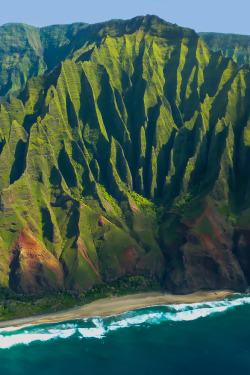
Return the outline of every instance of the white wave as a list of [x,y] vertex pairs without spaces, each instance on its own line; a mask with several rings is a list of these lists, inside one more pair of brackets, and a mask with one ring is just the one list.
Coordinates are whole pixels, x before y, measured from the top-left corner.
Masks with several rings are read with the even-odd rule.
[[188,321],[195,320],[197,319],[206,317],[212,314],[222,312],[228,309],[228,307],[226,306],[220,306],[222,307],[212,308],[214,309],[208,308],[203,308],[177,312],[173,314],[166,314],[165,317],[169,319],[166,320],[179,321]]
[[[38,326],[8,327],[0,330],[0,349],[4,349],[21,344],[28,345],[35,341],[48,341],[54,339],[66,339],[75,334],[82,338],[90,339],[88,338],[103,339],[109,332],[134,326],[147,325],[157,325],[163,322],[172,321],[172,322],[189,321],[207,317],[215,314],[224,312],[235,307],[250,304],[250,295],[244,296],[240,295],[230,299],[230,298],[220,301],[214,301],[190,304],[180,304],[150,307],[133,311],[106,318],[99,317],[84,319],[79,323],[64,323],[54,324],[48,327]],[[145,311],[151,309],[150,313]]]
[[49,330],[48,334],[51,334],[52,336],[56,335],[57,338],[67,338],[75,334],[76,330],[77,329],[67,329],[61,330],[63,329],[51,329],[53,330]]
[[95,328],[82,329],[78,328],[81,333],[84,333],[84,337],[90,337],[101,338],[105,336],[109,331],[113,331],[134,326],[147,325],[157,325],[163,322],[172,321],[189,321],[198,319],[206,317],[212,314],[222,312],[226,310],[229,306],[219,306],[211,308],[207,307],[194,308],[187,310],[192,305],[187,305],[185,310],[183,305],[179,310],[170,309],[173,311],[161,312],[154,312],[146,313],[138,315],[138,314],[131,317],[125,317],[119,321],[119,319],[111,322],[105,327],[100,325]]
[[38,341],[42,341],[42,342],[58,338],[67,338],[73,335],[76,331],[76,329],[70,329],[62,330],[56,329],[52,329],[47,332],[40,331],[39,333],[28,333],[30,332],[26,331],[23,333],[6,336],[0,335],[0,349],[7,349],[19,344],[28,345],[33,342]]
[[78,328],[79,333],[85,338],[96,338],[100,339],[104,337],[106,333],[106,330],[103,328]]
[[[160,312],[136,315],[132,317],[126,317],[123,319],[111,322],[106,331],[114,331],[118,329],[125,328],[132,326],[136,326],[142,324],[148,324],[150,325],[159,324],[164,321],[190,321],[195,320],[200,318],[204,318],[214,314],[223,312],[229,309],[246,304],[250,304],[250,297],[243,297],[231,300],[227,300],[207,302],[188,304],[182,304],[159,306],[162,307],[168,308],[168,312]],[[121,315],[123,316],[127,314],[126,313]]]
[[[8,327],[0,328],[0,337],[2,333],[3,334],[10,333],[12,332],[21,331],[25,328],[36,328],[36,331],[38,326],[35,326],[31,324],[25,324],[27,325],[12,327]],[[63,323],[55,326],[59,329],[62,329],[77,328],[77,325],[75,324],[70,324],[68,323],[66,324]]]
[[5,336],[0,337],[0,348],[5,349],[19,344],[23,344],[27,345],[34,341],[46,341],[56,337],[58,335],[56,334],[29,334],[25,333],[23,334],[8,336],[3,337]]
[[189,304],[181,304],[171,305],[172,312],[177,314],[180,318],[180,321],[183,317],[183,320],[190,320],[185,318],[185,315],[181,314],[183,312],[188,316],[190,315],[198,318],[207,316],[216,313],[222,312],[232,308],[250,304],[250,298],[249,296],[243,297],[231,300],[227,299],[219,301],[211,301],[199,303]]
[[30,327],[31,325],[32,324],[28,324],[26,325],[20,326],[16,326],[10,327],[0,328],[0,334],[4,332],[11,332],[18,331],[24,328]]
[[147,314],[137,315],[133,317],[130,317],[117,321],[111,323],[108,328],[111,331],[113,331],[120,328],[125,328],[131,326],[137,326],[145,323],[149,323],[151,324],[160,322],[163,314],[161,313],[149,313]]
[[104,327],[103,322],[104,321],[100,318],[96,319],[93,319],[93,323],[95,326],[96,327],[84,328],[78,328],[78,330],[82,337],[87,338],[95,338],[100,339],[104,337],[107,331]]

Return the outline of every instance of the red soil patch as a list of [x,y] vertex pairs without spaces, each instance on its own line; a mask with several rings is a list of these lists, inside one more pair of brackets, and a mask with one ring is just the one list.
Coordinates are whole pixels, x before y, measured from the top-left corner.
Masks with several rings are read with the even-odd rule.
[[133,202],[129,200],[129,204],[130,208],[133,212],[139,213],[140,212],[138,208]]
[[198,226],[200,222],[201,222],[204,217],[204,216],[208,216],[210,211],[210,207],[208,206],[206,206],[206,207],[202,214],[199,216],[193,221],[189,220],[191,221],[186,222],[187,225],[192,226]]
[[123,259],[125,263],[135,263],[137,259],[137,252],[134,246],[133,245],[129,247],[123,254]]
[[[41,287],[39,284],[38,279],[43,280],[47,285],[51,285],[53,290],[53,284],[57,284],[58,286],[62,286],[63,282],[63,273],[58,261],[52,254],[39,243],[33,235],[26,230],[27,229],[22,228],[13,246],[12,251],[12,261],[15,257],[19,257],[19,271],[22,275],[22,281],[21,281],[24,292],[33,293],[40,291]],[[45,269],[49,269],[54,273],[57,280],[51,280]],[[42,266],[46,267],[44,270]]]
[[90,258],[87,251],[87,247],[86,247],[85,243],[82,238],[79,237],[77,241],[77,249],[88,263],[93,270],[100,279],[99,271],[98,273],[98,271],[94,264]]

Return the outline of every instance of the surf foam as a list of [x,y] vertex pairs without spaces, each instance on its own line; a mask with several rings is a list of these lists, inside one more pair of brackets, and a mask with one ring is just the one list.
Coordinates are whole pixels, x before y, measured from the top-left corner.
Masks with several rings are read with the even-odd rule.
[[190,321],[206,317],[225,312],[230,309],[245,305],[250,304],[250,296],[235,295],[231,298],[226,298],[225,300],[190,304],[180,304],[161,306],[157,306],[139,309],[127,312],[122,314],[104,318],[98,317],[79,320],[75,324],[69,323],[61,323],[48,326],[32,326],[18,327],[11,327],[0,329],[0,349],[6,349],[16,345],[28,345],[36,341],[44,342],[55,339],[66,339],[74,335],[82,339],[102,339],[110,332],[135,326],[146,325],[157,325],[163,322],[171,322]]

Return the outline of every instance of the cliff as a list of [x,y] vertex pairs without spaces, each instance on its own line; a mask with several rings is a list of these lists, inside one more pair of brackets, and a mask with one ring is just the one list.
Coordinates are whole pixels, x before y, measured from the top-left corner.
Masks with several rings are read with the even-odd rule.
[[[217,289],[224,288],[240,291],[246,290],[250,278],[249,233],[250,223],[249,168],[250,124],[249,120],[250,82],[250,68],[246,65],[240,67],[233,60],[210,50],[194,31],[170,24],[154,16],[145,16],[126,21],[116,20],[94,25],[78,25],[46,30],[57,30],[57,48],[53,57],[40,49],[41,34],[34,45],[32,52],[39,51],[42,60],[47,61],[37,77],[29,78],[17,98],[10,94],[7,101],[2,101],[0,111],[0,283],[21,294],[64,289],[86,290],[98,283],[111,281],[126,275],[143,275],[156,277],[163,286],[174,292],[185,293],[202,288]],[[43,47],[51,38],[43,34]]]

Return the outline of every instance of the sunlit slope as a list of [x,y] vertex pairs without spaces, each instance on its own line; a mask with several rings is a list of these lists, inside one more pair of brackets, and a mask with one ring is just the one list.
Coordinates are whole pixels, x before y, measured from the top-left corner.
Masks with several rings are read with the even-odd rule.
[[221,50],[222,54],[226,57],[232,57],[239,65],[243,65],[250,62],[250,35],[227,34],[219,33],[208,32],[206,33],[199,33],[199,36],[207,43],[208,47],[214,51]]
[[152,15],[125,21],[113,21],[80,30],[71,47],[70,58],[61,63],[49,74],[30,79],[19,96],[1,105],[0,120],[1,139],[0,172],[1,205],[0,224],[0,279],[2,284],[22,293],[34,293],[61,288],[85,290],[97,283],[135,274],[152,276],[173,291],[186,292],[201,288],[229,288],[235,290],[245,290],[249,275],[248,253],[249,243],[249,126],[250,72],[247,66],[240,68],[235,62],[209,50],[207,46],[194,31],[169,24]]

